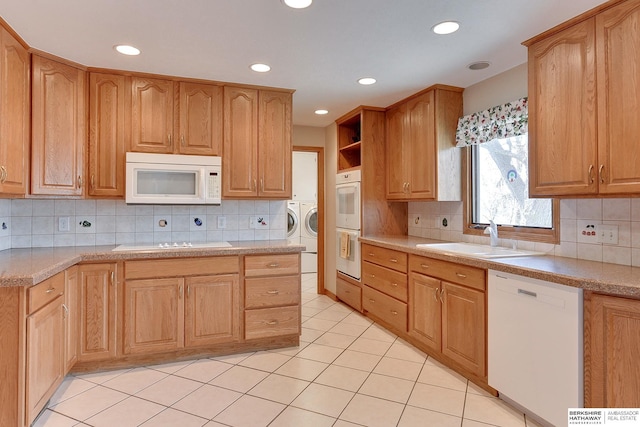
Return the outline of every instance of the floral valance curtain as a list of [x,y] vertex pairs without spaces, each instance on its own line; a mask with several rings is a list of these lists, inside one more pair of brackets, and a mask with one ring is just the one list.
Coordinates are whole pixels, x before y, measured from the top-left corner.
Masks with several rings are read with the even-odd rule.
[[458,124],[456,134],[456,147],[462,147],[480,144],[488,141],[522,135],[528,133],[528,106],[527,98],[526,97],[479,112],[462,117],[458,120]]

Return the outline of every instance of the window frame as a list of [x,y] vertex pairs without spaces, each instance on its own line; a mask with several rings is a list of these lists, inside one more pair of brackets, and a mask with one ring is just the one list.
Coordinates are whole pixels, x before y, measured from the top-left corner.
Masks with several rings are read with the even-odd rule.
[[[498,225],[498,234],[500,239],[511,239],[543,243],[558,244],[560,240],[560,203],[558,198],[552,198],[552,229],[517,226],[506,226]],[[472,175],[472,165],[471,146],[462,147],[463,179],[463,234],[479,236],[486,236],[483,231],[488,225],[488,223],[473,223],[473,205],[474,201],[473,194],[474,189],[471,181]]]

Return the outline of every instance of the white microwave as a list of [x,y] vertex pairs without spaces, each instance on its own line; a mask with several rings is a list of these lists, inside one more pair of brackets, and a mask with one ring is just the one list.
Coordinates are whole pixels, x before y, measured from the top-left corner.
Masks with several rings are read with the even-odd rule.
[[216,156],[204,156],[140,153],[126,152],[126,203],[139,204],[221,204],[221,158]]

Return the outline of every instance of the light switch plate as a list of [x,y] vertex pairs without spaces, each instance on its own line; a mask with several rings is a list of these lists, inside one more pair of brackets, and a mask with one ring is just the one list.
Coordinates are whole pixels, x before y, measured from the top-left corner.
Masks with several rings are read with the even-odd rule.
[[62,232],[66,232],[70,231],[70,217],[59,217],[58,220],[58,231]]
[[614,245],[617,245],[619,240],[618,225],[611,225],[599,224],[597,227],[597,238],[599,243]]
[[217,218],[217,228],[220,229],[225,229],[226,227],[226,217],[221,216]]

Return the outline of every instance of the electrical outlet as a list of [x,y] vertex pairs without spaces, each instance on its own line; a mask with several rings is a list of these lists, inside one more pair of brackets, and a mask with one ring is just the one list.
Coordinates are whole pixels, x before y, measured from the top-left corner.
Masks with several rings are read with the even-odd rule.
[[613,245],[617,245],[619,240],[618,231],[618,225],[605,225],[601,224],[597,226],[597,238],[599,243],[601,243]]
[[267,221],[267,217],[265,216],[251,216],[249,220],[250,222],[250,228],[252,229],[256,229],[267,228],[268,226]]
[[62,232],[66,232],[70,231],[70,217],[59,217],[58,222],[58,231]]
[[577,233],[578,231],[577,240],[578,243],[589,243],[594,244],[598,242],[597,231],[597,226],[601,225],[592,220],[578,220],[576,226],[577,224]]
[[217,228],[220,229],[225,229],[226,227],[226,217],[221,216],[217,218]]

